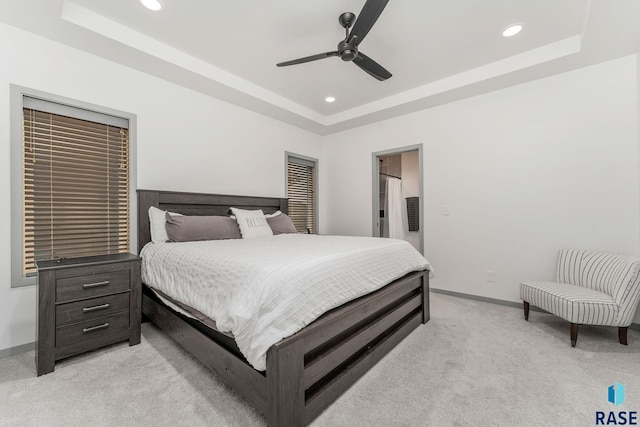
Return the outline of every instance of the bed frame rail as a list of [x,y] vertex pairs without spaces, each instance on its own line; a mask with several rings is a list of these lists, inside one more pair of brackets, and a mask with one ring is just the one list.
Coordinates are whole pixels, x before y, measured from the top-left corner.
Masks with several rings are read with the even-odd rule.
[[264,374],[251,368],[247,363],[190,325],[175,312],[146,295],[143,295],[143,312],[154,324],[207,367],[213,371],[226,383],[232,386],[235,391],[262,413],[266,413],[267,407],[265,399],[266,393],[266,383]]

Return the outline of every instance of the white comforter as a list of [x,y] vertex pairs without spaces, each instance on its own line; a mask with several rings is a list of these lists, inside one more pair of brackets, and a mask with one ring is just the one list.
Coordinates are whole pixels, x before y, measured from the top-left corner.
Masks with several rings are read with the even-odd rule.
[[266,352],[271,345],[296,332],[329,310],[375,290],[410,272],[431,268],[428,262],[406,241],[391,239],[359,237],[284,234],[276,236],[244,239],[174,243],[149,243],[142,250],[142,278],[146,284],[198,310],[216,321],[219,330],[233,333],[239,348],[256,370],[266,370]]

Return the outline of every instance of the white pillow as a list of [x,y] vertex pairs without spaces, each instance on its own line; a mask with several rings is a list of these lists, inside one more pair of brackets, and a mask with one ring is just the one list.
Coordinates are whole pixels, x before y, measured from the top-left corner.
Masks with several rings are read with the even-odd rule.
[[[164,211],[153,206],[151,206],[148,211],[150,223],[151,242],[156,243],[163,243],[169,240],[166,229],[166,220],[165,211]],[[171,216],[183,216],[178,213],[168,212]]]
[[247,239],[264,236],[269,236],[274,235],[268,223],[262,210],[245,210],[231,207],[231,210],[237,221],[243,239]]

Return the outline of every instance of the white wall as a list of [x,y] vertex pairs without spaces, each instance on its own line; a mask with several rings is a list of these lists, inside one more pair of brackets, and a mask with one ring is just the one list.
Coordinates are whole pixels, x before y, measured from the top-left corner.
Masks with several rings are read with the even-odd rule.
[[[519,301],[519,282],[525,280],[550,280],[554,278],[555,258],[558,248],[569,247],[601,250],[640,255],[640,186],[638,137],[637,60],[635,55],[623,58],[328,136],[324,141],[324,164],[332,173],[324,176],[321,203],[324,221],[323,232],[353,235],[371,235],[371,153],[419,143],[424,143],[424,169],[425,255],[435,268],[434,288],[512,301]],[[487,270],[495,271],[496,283],[487,283]],[[442,216],[443,207],[449,208],[450,216]]]
[[[137,188],[284,197],[285,181],[284,151],[288,151],[317,158],[321,155],[321,137],[189,90],[148,75],[5,25],[0,24],[0,121],[0,205],[10,206],[9,84],[15,84],[54,94],[137,114],[138,123]],[[0,220],[0,350],[35,341],[35,287],[10,288],[10,220],[7,209]]]

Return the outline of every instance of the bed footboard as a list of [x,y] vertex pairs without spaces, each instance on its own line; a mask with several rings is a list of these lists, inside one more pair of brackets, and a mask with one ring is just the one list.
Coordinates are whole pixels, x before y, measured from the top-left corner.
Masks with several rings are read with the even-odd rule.
[[337,308],[323,316],[296,334],[272,346],[267,355],[267,392],[270,399],[267,418],[269,426],[296,426],[307,425],[417,327],[429,320],[428,272],[414,272],[396,281],[381,290]]

